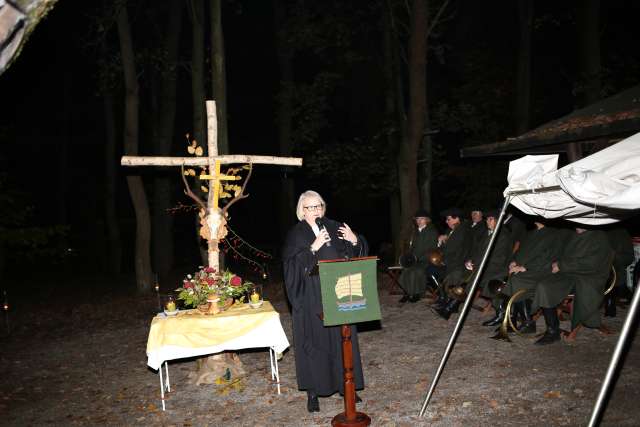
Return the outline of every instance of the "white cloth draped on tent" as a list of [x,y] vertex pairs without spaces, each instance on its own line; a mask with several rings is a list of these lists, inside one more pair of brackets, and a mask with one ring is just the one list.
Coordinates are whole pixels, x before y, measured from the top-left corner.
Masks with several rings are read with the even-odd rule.
[[[503,195],[524,190],[539,190],[539,193],[513,195],[511,200],[512,204],[525,213],[550,218],[562,218],[576,222],[595,225],[616,222],[628,216],[632,210],[640,209],[640,132],[618,143],[557,170],[558,155],[525,156],[510,163],[508,175],[508,185]],[[557,191],[542,191],[548,187],[558,187]]]

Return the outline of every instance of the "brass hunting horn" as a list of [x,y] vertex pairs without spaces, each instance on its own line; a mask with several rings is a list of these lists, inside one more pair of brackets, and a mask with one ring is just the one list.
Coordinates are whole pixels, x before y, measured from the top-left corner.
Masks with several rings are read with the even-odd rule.
[[[503,320],[496,335],[489,337],[501,341],[512,342],[508,335],[509,327],[517,334],[521,334],[520,333],[514,324],[511,318],[511,309],[513,304],[519,297],[527,292],[527,289],[521,289],[516,292],[509,298],[506,306]],[[507,282],[499,281],[495,281],[502,283],[502,286],[498,286],[499,292],[506,300],[507,296],[501,293]]]

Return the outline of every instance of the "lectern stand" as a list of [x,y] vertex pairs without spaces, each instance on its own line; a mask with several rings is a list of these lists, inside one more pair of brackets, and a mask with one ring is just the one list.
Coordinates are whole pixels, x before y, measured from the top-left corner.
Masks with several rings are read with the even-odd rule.
[[355,387],[353,373],[353,360],[351,336],[351,330],[350,325],[341,325],[344,380],[344,403],[345,411],[335,416],[332,420],[332,426],[339,427],[353,426],[362,427],[370,425],[371,421],[370,417],[364,413],[356,411],[355,400]]

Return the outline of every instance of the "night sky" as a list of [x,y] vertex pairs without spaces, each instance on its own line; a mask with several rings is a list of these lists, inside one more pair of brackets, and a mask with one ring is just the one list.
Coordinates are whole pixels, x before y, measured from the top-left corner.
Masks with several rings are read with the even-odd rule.
[[[24,226],[70,226],[68,245],[76,250],[85,267],[104,243],[104,121],[102,100],[97,89],[98,53],[95,46],[89,45],[99,2],[60,1],[36,30],[16,61],[0,78],[0,169],[7,174],[7,186],[35,210]],[[428,73],[428,102],[441,158],[434,189],[434,212],[454,203],[466,208],[468,192],[486,191],[489,195],[474,199],[488,204],[498,203],[497,191],[504,187],[507,158],[462,160],[457,156],[460,146],[498,141],[515,135],[513,113],[518,32],[515,1],[480,2],[472,0],[452,0],[430,42]],[[232,153],[276,155],[278,151],[275,111],[279,80],[272,1],[223,1],[229,111],[229,138]],[[342,50],[332,45],[318,52],[310,50],[296,54],[295,64],[298,80],[311,79],[319,68],[337,74],[337,82],[328,97],[327,122],[321,133],[322,142],[348,145],[358,138],[371,139],[379,132],[383,105],[381,82],[382,41],[376,2],[359,1],[345,8],[327,9],[326,14],[342,11],[346,15],[331,17],[350,28],[350,44]],[[580,2],[536,1],[532,46],[532,127],[571,112],[580,103],[576,89],[579,78],[578,41],[575,12]],[[603,97],[637,84],[640,68],[638,12],[640,4],[630,1],[601,2],[601,52]],[[313,188],[322,193],[329,203],[329,214],[364,232],[375,250],[381,242],[391,240],[388,202],[377,193],[338,191],[330,176],[312,175],[306,167],[295,172],[297,192]],[[250,197],[231,208],[232,227],[251,242],[277,255],[283,233],[278,227],[273,197],[282,168],[258,165],[249,186]],[[133,170],[119,169],[118,210],[125,247],[124,269],[132,272],[135,219],[124,177]],[[173,155],[184,156],[184,135],[191,130],[190,74],[185,66],[178,73],[178,100]],[[141,0],[130,3],[134,48],[149,47],[153,30],[153,2]],[[190,213],[176,215],[177,265],[198,265]],[[140,155],[153,155],[149,123],[144,114],[149,102],[144,83],[150,72],[140,67],[141,109]],[[189,62],[191,37],[188,18],[184,12],[179,60]],[[175,173],[175,200],[190,203],[181,193],[178,169]],[[116,118],[122,122],[122,90],[116,92]],[[308,159],[314,148],[296,147],[296,152]],[[149,186],[155,169],[140,170]],[[481,174],[490,188],[474,188]],[[114,27],[108,38],[117,47],[117,35]],[[460,115],[460,105],[467,105],[468,116]],[[121,140],[118,152],[117,164],[122,153]]]

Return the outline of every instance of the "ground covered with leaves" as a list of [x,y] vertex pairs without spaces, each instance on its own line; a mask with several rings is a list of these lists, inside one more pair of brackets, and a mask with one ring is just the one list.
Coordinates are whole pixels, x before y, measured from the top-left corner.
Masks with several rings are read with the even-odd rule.
[[[320,399],[321,411],[310,415],[306,410],[306,395],[296,388],[293,346],[280,361],[282,392],[279,396],[270,380],[268,350],[240,352],[247,374],[236,386],[188,384],[187,376],[196,365],[193,359],[170,362],[172,390],[168,397],[166,412],[161,410],[158,374],[148,368],[145,350],[150,321],[157,308],[156,298],[111,291],[107,281],[80,294],[75,289],[58,289],[36,299],[17,295],[10,312],[11,333],[7,337],[4,318],[1,322],[0,355],[0,415],[1,425],[36,425],[301,426],[329,425],[332,417],[344,409],[338,396]],[[561,343],[542,347],[534,346],[531,338],[514,337],[511,344],[488,339],[493,332],[480,325],[484,314],[471,310],[423,419],[416,416],[454,325],[456,315],[448,322],[437,317],[424,301],[400,306],[397,295],[389,295],[386,286],[381,289],[383,322],[365,326],[360,338],[366,385],[358,410],[369,414],[375,426],[586,425],[619,333],[625,311],[606,323],[616,334],[608,337],[592,330],[583,330],[573,344]],[[618,426],[637,425],[640,417],[640,349],[632,344],[608,404],[602,425]],[[272,283],[266,288],[291,342],[291,318],[279,283]],[[544,323],[539,319],[538,327],[542,330]]]

